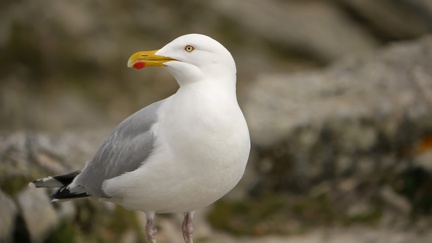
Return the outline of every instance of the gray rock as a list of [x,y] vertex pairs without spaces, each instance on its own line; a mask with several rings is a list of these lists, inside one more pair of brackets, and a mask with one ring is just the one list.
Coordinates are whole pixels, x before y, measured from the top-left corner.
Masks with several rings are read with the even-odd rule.
[[413,161],[416,165],[417,166],[422,168],[432,174],[432,151],[425,151],[427,152],[422,152],[418,154],[415,156]]
[[269,176],[262,180],[278,188],[284,188],[290,185],[296,188],[305,188],[319,180],[350,175],[366,176],[403,164],[411,155],[403,152],[411,147],[427,133],[432,127],[432,37],[428,36],[416,42],[396,44],[374,54],[344,59],[323,71],[285,75],[261,75],[250,87],[243,106],[250,128],[252,141],[258,151],[257,168],[264,164],[272,163],[264,167],[271,168],[260,172]]
[[49,199],[45,190],[31,188],[27,188],[17,195],[17,201],[20,208],[25,224],[29,233],[31,241],[35,243],[42,242],[57,226],[59,221],[55,210]]
[[15,176],[30,175],[29,156],[29,150],[27,146],[27,136],[23,133],[14,133],[16,134],[6,135],[0,134],[0,168],[3,174],[2,178],[0,178],[0,181],[6,180],[10,177]]
[[[376,56],[369,56],[346,59],[321,72],[287,75],[276,75],[272,74],[259,76],[254,84],[250,86],[245,104],[245,108],[254,142],[258,144],[271,144],[284,137],[300,126],[310,126],[317,127],[338,120],[344,121],[365,118],[369,119],[392,118],[401,119],[405,111],[408,118],[415,119],[429,114],[432,106],[432,85],[430,81],[432,74],[432,37],[427,37],[418,42],[396,45],[381,52]],[[348,133],[343,132],[344,140],[353,142],[353,138],[361,140],[355,141],[356,147],[367,147],[377,139],[372,130],[363,128],[361,124],[349,124]],[[309,134],[305,132],[299,139],[306,145],[312,143],[317,139],[315,134]],[[396,128],[389,126],[386,131],[391,134]]]
[[385,186],[381,188],[380,195],[380,199],[385,203],[388,205],[387,209],[396,211],[397,214],[405,216],[409,215],[412,209],[410,204],[408,200],[395,192],[390,187],[386,186]]
[[43,133],[31,133],[21,132],[0,134],[0,170],[4,173],[4,177],[0,178],[0,182],[9,177],[15,176],[18,177],[33,177],[46,175],[47,172],[53,174],[58,174],[82,168],[86,161],[90,160],[106,134],[110,134],[108,130],[101,129],[99,130],[74,132],[74,131],[65,132],[59,135],[55,135]]
[[366,0],[337,0],[341,3],[350,8],[369,23],[375,31],[384,37],[394,39],[414,38],[418,36],[432,31],[432,3],[428,0],[406,0],[396,1],[386,0],[382,1]]
[[211,4],[220,14],[230,19],[234,24],[238,25],[238,29],[251,38],[261,39],[277,45],[282,49],[288,50],[293,48],[298,52],[303,52],[320,60],[329,61],[334,60],[349,53],[359,53],[372,50],[377,46],[377,42],[366,32],[360,26],[350,19],[334,5],[323,1],[261,1],[257,0],[249,1],[233,1],[225,0],[223,1],[212,1]]
[[17,215],[17,208],[14,203],[12,199],[8,197],[5,193],[0,190],[0,213],[1,217],[0,224],[0,242],[6,243],[13,242],[13,236],[15,228],[15,223]]
[[[261,72],[267,72],[306,69],[331,62],[350,53],[361,53],[374,50],[379,46],[386,43],[388,38],[376,38],[381,35],[396,36],[389,38],[414,38],[430,31],[431,8],[428,0],[373,1],[369,0],[299,1],[256,0],[244,1],[215,0],[204,2],[190,0],[168,3],[132,0],[121,4],[99,1],[87,2],[47,0],[46,6],[33,2],[15,2],[0,4],[0,48],[5,51],[2,56],[2,81],[0,85],[0,129],[40,129],[63,132],[66,128],[97,127],[115,124],[143,106],[174,92],[178,88],[170,75],[162,71],[143,72],[137,73],[127,69],[124,64],[130,54],[141,48],[156,48],[182,34],[193,32],[203,33],[214,37],[226,45],[234,55],[238,63],[240,96],[251,79]],[[379,24],[384,25],[380,31]]]

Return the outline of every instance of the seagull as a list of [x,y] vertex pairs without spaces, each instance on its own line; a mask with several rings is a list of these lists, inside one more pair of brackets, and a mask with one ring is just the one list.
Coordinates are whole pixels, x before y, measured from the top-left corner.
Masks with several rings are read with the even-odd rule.
[[86,197],[93,197],[118,204],[127,209],[141,211],[146,214],[145,234],[149,242],[156,243],[157,230],[154,225],[155,214],[168,213],[184,213],[184,219],[182,225],[183,238],[186,243],[193,243],[193,228],[192,223],[194,212],[215,202],[235,187],[244,173],[250,151],[250,138],[247,124],[236,97],[236,64],[230,52],[221,44],[210,37],[199,34],[189,34],[179,37],[158,50],[137,52],[129,58],[127,66],[138,69],[154,66],[162,66],[172,74],[179,86],[177,92],[171,96],[148,106],[131,115],[119,124],[102,144],[92,159],[88,161],[82,170],[63,175],[51,176],[33,181],[30,186],[40,188],[57,188],[50,197],[54,201],[58,201]]

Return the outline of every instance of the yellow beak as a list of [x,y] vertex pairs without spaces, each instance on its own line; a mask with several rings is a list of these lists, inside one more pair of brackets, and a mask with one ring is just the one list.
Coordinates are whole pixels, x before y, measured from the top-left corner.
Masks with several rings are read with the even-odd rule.
[[165,62],[176,60],[171,58],[162,56],[154,55],[158,50],[153,50],[151,51],[143,51],[135,53],[129,58],[127,65],[129,68],[133,67],[139,69],[140,69],[146,66],[163,66]]

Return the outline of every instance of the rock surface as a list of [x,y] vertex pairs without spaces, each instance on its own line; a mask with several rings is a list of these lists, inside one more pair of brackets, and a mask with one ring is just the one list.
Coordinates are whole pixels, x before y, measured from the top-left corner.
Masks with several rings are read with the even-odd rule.
[[[195,0],[186,0],[180,5],[176,2],[155,2],[128,0],[120,4],[101,1],[87,2],[83,1],[63,2],[47,0],[46,5],[41,5],[36,2],[26,0],[0,3],[0,50],[3,54],[0,58],[0,129],[38,129],[60,131],[66,127],[94,126],[111,121],[115,124],[144,105],[164,97],[174,92],[177,86],[165,71],[139,72],[128,70],[124,64],[131,53],[143,49],[156,49],[180,35],[195,32],[211,35],[226,45],[238,61],[239,93],[241,98],[244,89],[255,76],[261,73],[302,70],[320,67],[346,55],[373,51],[390,41],[416,38],[431,31],[432,11],[428,0],[379,1],[338,0],[280,1],[242,1],[214,0],[203,3]],[[155,80],[166,79],[162,83]]]
[[406,0],[396,1],[386,0],[382,1],[366,0],[336,0],[340,3],[355,12],[358,16],[366,21],[372,28],[375,32],[379,34],[382,38],[395,39],[414,38],[422,34],[427,33],[432,31],[432,3],[427,0]]
[[[249,88],[245,100],[245,109],[255,144],[262,145],[274,143],[301,127],[322,127],[335,121],[341,123],[348,121],[375,121],[382,123],[389,121],[397,123],[404,119],[415,122],[419,118],[427,117],[432,109],[432,85],[431,81],[432,73],[432,37],[427,37],[416,43],[395,46],[379,52],[379,54],[345,59],[322,71],[311,73],[301,73],[289,75],[283,74],[261,74]],[[359,132],[363,135],[340,132],[342,136],[346,136],[342,143],[350,142],[351,146],[367,149],[374,141],[374,135],[364,131],[356,131],[355,127],[349,132],[354,133]],[[398,129],[390,127],[387,129]],[[351,139],[362,139],[357,141]]]
[[31,242],[40,242],[48,236],[58,224],[57,216],[53,206],[48,198],[47,194],[45,190],[36,190],[29,188],[20,193],[17,197],[18,204],[30,236]]
[[[39,190],[27,187],[28,183],[37,178],[62,173],[83,167],[86,160],[90,159],[95,150],[97,145],[93,145],[94,141],[101,140],[100,135],[95,135],[94,131],[83,134],[65,133],[60,136],[56,136],[45,134],[23,133],[0,134],[0,170],[3,174],[0,178],[0,188],[6,192],[0,194],[0,212],[2,226],[0,232],[1,242],[42,242],[63,222],[75,218],[77,214],[77,205],[66,202],[59,205],[52,204],[49,199],[49,193],[45,190]],[[101,131],[95,134],[103,134]]]
[[[281,49],[289,50],[292,49],[327,63],[350,53],[360,53],[370,51],[376,48],[378,42],[364,31],[358,24],[353,21],[338,8],[326,1],[287,1],[283,2],[273,1],[267,1],[265,2],[257,0],[249,1],[233,1],[226,0],[222,1],[212,1],[212,5],[216,11],[230,19],[237,25],[244,35],[253,38],[257,38],[276,45]],[[342,37],[343,42],[339,41]]]
[[12,199],[3,192],[0,189],[0,213],[1,217],[0,224],[0,242],[8,243],[9,242],[13,242],[13,234],[15,230],[15,225],[17,214],[17,208]]
[[[432,130],[430,121],[431,117],[432,77],[432,37],[426,37],[418,41],[396,44],[377,53],[344,59],[321,71],[283,75],[262,75],[248,88],[244,108],[250,127],[254,150],[245,180],[228,198],[246,201],[247,195],[260,196],[264,192],[295,194],[299,192],[317,202],[336,206],[339,212],[346,219],[352,220],[363,217],[388,230],[369,231],[368,242],[377,242],[394,230],[394,226],[405,228],[411,215],[426,217],[432,212],[428,200],[428,186],[431,182],[430,167],[427,159],[430,153],[428,131]],[[64,234],[70,234],[77,237],[85,232],[69,228],[73,220],[85,225],[91,222],[99,222],[102,228],[88,228],[109,240],[140,241],[142,226],[132,226],[142,223],[142,213],[137,217],[124,215],[112,206],[86,200],[63,205],[54,206],[50,203],[46,191],[26,188],[27,183],[37,177],[60,173],[80,168],[90,158],[109,130],[67,132],[58,135],[39,133],[18,133],[2,134],[0,141],[0,170],[4,173],[0,179],[0,185],[7,195],[0,200],[6,207],[10,207],[9,214],[1,214],[6,231],[0,233],[5,241],[24,240],[42,243],[57,228]],[[272,217],[263,217],[253,231],[256,235],[238,240],[245,243],[264,239],[270,242],[278,242],[292,239],[288,237],[260,237],[273,231],[269,225],[276,224]],[[197,237],[204,239],[234,241],[229,235],[219,233],[209,226],[205,214],[197,215]],[[178,217],[160,218],[160,239],[167,242],[180,236]],[[284,225],[291,229],[302,229],[301,218],[284,205],[274,204],[285,209],[277,214],[274,220],[282,220],[278,225]],[[240,223],[248,219],[244,211],[240,214],[234,211],[226,225],[239,228],[246,227]],[[328,239],[336,242],[350,239],[354,242],[363,243],[350,233],[342,234],[336,230],[331,232]],[[324,232],[319,231],[294,239],[318,242]],[[397,243],[399,238],[420,241],[424,238],[408,232],[388,241]],[[137,223],[124,227],[114,222],[108,223],[111,217]],[[122,228],[118,236],[105,232],[108,227]],[[311,210],[321,217],[328,214],[312,208],[302,212]],[[408,187],[407,182],[414,183],[416,187]],[[426,220],[421,229],[429,226]],[[288,200],[294,203],[297,199],[293,197]],[[303,204],[294,204],[293,210]],[[330,218],[333,227],[336,221]],[[316,221],[326,220],[325,216]]]
[[[323,189],[329,193],[344,189],[344,182],[348,177],[350,191],[361,185],[374,190],[382,182],[389,183],[392,189],[410,201],[410,206],[397,203],[403,211],[411,211],[406,207],[413,207],[411,212],[429,212],[430,207],[423,208],[429,199],[424,193],[424,189],[432,182],[432,175],[429,163],[423,160],[431,153],[430,137],[432,113],[432,36],[414,42],[397,44],[382,50],[378,54],[344,59],[321,71],[287,75],[277,74],[262,75],[250,86],[246,96],[244,109],[249,125],[256,155],[253,163],[260,176],[253,189],[254,193],[262,193],[266,191],[291,192],[303,193]],[[383,191],[382,199],[390,193]],[[407,181],[414,184],[410,186]]]

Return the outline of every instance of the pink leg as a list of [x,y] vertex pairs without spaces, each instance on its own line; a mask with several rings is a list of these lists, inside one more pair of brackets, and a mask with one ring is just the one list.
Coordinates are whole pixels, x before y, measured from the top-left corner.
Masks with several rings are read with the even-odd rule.
[[154,226],[154,220],[155,214],[153,213],[146,213],[147,219],[145,228],[146,232],[145,231],[147,239],[149,242],[150,243],[156,243],[156,240],[157,230]]
[[192,218],[193,220],[194,211],[190,211],[192,212],[185,213],[184,219],[182,225],[183,236],[185,241],[185,243],[193,243],[193,236],[192,238],[193,231]]

